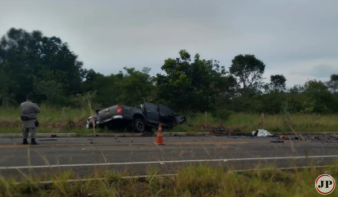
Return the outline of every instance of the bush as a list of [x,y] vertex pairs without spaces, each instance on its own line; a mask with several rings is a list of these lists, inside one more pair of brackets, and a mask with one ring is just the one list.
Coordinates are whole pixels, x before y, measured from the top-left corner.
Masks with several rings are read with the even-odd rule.
[[216,119],[222,120],[223,122],[229,120],[229,118],[231,115],[232,114],[231,111],[230,111],[226,109],[218,109],[212,112],[212,116]]

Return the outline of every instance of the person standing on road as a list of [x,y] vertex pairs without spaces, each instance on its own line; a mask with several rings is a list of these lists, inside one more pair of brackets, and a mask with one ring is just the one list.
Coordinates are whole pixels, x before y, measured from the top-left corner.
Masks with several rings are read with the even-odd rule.
[[21,112],[21,116],[23,131],[23,144],[28,144],[28,143],[27,139],[30,132],[31,137],[31,143],[32,145],[36,145],[39,144],[35,141],[36,135],[36,130],[38,126],[39,123],[37,119],[37,114],[40,113],[40,109],[39,108],[36,104],[32,102],[33,98],[32,95],[28,95],[27,98],[26,102],[21,103],[20,108]]

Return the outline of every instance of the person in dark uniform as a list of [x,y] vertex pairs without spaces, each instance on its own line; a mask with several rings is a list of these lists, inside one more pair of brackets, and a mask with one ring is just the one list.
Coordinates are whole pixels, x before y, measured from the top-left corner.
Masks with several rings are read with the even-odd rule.
[[22,124],[23,130],[23,144],[28,144],[27,138],[28,138],[30,132],[31,138],[31,143],[32,145],[36,145],[38,144],[35,139],[36,137],[36,130],[38,126],[37,114],[40,113],[40,109],[39,108],[36,104],[32,102],[33,98],[32,95],[28,95],[27,98],[27,100],[20,105],[21,115]]

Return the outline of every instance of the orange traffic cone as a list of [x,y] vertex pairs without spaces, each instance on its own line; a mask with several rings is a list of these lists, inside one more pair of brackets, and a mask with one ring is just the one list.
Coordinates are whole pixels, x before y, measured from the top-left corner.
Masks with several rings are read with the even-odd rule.
[[159,126],[158,130],[155,144],[160,145],[164,145],[163,141],[162,126],[160,123]]

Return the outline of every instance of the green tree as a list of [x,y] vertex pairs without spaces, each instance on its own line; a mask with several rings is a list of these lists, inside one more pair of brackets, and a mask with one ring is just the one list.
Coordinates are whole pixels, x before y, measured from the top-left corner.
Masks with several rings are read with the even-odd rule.
[[286,90],[286,77],[285,79],[284,75],[271,75],[270,77],[270,81],[271,85],[274,90],[282,91]]
[[232,64],[230,68],[230,73],[236,77],[237,77],[239,83],[240,83],[242,87],[241,94],[245,96],[256,93],[262,85],[262,76],[265,70],[265,65],[262,61],[258,59],[253,55],[245,55],[239,54],[241,55],[237,55],[232,61]]
[[[26,95],[40,88],[35,87],[36,84],[47,83],[57,83],[60,87],[65,95],[70,95],[75,94],[81,91],[81,84],[84,78],[83,74],[85,73],[82,67],[82,62],[77,61],[77,56],[72,52],[70,50],[67,43],[63,43],[61,39],[56,37],[44,37],[40,31],[34,31],[30,33],[20,29],[11,28],[6,35],[2,37],[0,44],[0,55],[1,67],[11,81],[12,85],[11,91],[15,96],[16,101],[20,102],[25,99]],[[41,100],[46,95],[40,95]],[[37,94],[41,92],[34,92]]]
[[53,105],[57,104],[66,105],[67,103],[67,101],[64,94],[62,84],[59,83],[54,80],[46,80],[48,81],[42,80],[38,80],[40,81],[35,81],[34,86],[34,92],[38,95],[44,97],[47,102],[49,105]]
[[117,74],[112,74],[108,76],[105,76],[100,74],[96,74],[95,79],[92,83],[88,84],[88,89],[95,90],[96,92],[96,96],[95,101],[103,106],[109,106],[117,103],[117,98],[119,95],[120,90],[118,86],[116,85],[119,80],[123,80],[123,75],[124,74],[121,73]]
[[338,88],[338,74],[332,74],[330,77],[330,81],[326,82],[327,86],[334,92],[336,92]]
[[170,58],[166,60],[164,64],[161,68],[166,74],[159,74],[153,79],[156,83],[156,88],[157,102],[164,102],[172,107],[177,111],[208,111],[212,110],[217,96],[225,89],[224,84],[226,84],[229,77],[226,72],[224,67],[219,65],[219,62],[215,60],[210,60],[200,59],[200,55],[196,54],[193,61],[191,61],[190,54],[185,50],[179,51],[180,57],[175,59]]
[[0,65],[0,101],[0,105],[7,106],[11,105],[16,103],[14,97],[14,96],[11,92],[11,90],[13,86],[13,84],[9,77],[6,74],[1,68],[1,63]]
[[94,87],[92,86],[98,78],[103,77],[105,76],[97,72],[92,69],[88,69],[90,70],[84,70],[84,80],[82,84],[82,88],[81,88],[83,92],[91,92],[95,91]]
[[109,76],[104,76],[98,73],[92,73],[91,80],[87,81],[86,88],[88,90],[95,90],[95,97],[93,100],[97,103],[99,103],[104,107],[116,104],[123,104],[132,106],[137,107],[142,103],[150,100],[151,93],[153,88],[151,75],[149,75],[150,69],[145,67],[142,71],[138,71],[134,68],[130,68],[124,67],[125,74],[121,71],[117,74],[112,74]]
[[294,85],[293,87],[289,89],[289,93],[294,95],[298,94],[302,94],[300,93],[304,92],[304,86],[300,85]]
[[150,101],[151,91],[153,87],[152,83],[152,79],[150,75],[149,76],[150,68],[145,68],[144,67],[142,71],[136,71],[135,68],[130,68],[124,67],[124,69],[127,73],[124,75],[123,80],[117,81],[117,85],[119,90],[119,94],[117,97],[117,102],[136,107],[139,107],[140,104],[144,102],[148,102]]
[[331,93],[329,92],[328,88],[323,82],[315,80],[311,80],[307,82],[306,82],[304,86],[304,94],[306,97],[303,102],[303,107],[302,111],[305,112],[311,112],[326,113],[331,111],[331,108],[333,104],[333,98]]

